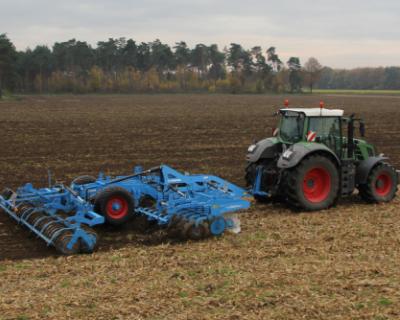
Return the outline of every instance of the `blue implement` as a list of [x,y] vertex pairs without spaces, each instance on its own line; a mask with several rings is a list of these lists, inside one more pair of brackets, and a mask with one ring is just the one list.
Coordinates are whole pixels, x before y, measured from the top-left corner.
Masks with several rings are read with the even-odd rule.
[[[82,198],[89,202],[97,203],[97,210],[112,224],[125,223],[125,215],[144,215],[150,220],[155,220],[159,225],[174,229],[178,225],[182,234],[184,229],[190,239],[192,229],[196,231],[199,224],[204,224],[205,233],[215,234],[208,224],[217,217],[224,218],[225,214],[247,209],[251,204],[245,199],[246,193],[243,189],[218,177],[211,175],[195,175],[183,174],[164,164],[158,167],[143,171],[140,167],[136,167],[132,175],[117,177],[113,179],[100,174],[98,178],[93,182],[81,185],[72,184],[71,188]],[[130,200],[133,202],[134,212],[124,211]],[[125,190],[131,199],[125,199],[122,193],[114,192],[108,190]]]
[[70,254],[81,252],[91,252],[95,249],[98,237],[92,227],[106,223],[120,226],[136,216],[143,216],[149,221],[155,221],[159,226],[167,228],[169,235],[196,240],[212,235],[216,236],[221,234],[226,230],[234,227],[227,215],[235,212],[247,209],[251,203],[245,198],[247,194],[243,189],[218,177],[211,175],[195,175],[183,174],[165,165],[161,166],[145,170],[138,166],[134,168],[133,174],[124,176],[110,177],[100,173],[98,178],[86,176],[74,180],[70,186],[59,184],[46,188],[36,189],[29,183],[20,188],[16,192],[8,191],[0,197],[0,208],[20,224],[26,227],[48,244],[57,248],[61,253]]

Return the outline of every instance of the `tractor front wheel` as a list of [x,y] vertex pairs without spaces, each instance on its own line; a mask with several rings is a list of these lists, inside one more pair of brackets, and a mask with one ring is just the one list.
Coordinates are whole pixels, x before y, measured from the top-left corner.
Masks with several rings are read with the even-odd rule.
[[109,224],[117,226],[123,224],[132,218],[134,214],[134,200],[132,196],[128,191],[123,188],[119,187],[110,187],[100,192],[96,197],[95,204],[95,210],[104,216],[106,220]]
[[396,170],[389,164],[382,162],[373,168],[369,174],[366,183],[359,185],[358,189],[361,197],[367,202],[371,203],[390,202],[395,196],[397,191],[398,179]]
[[338,197],[339,191],[339,174],[335,165],[328,157],[321,155],[312,155],[300,161],[302,162],[294,168],[286,172],[286,197],[288,200],[290,206],[308,211],[313,211],[325,209],[331,207],[335,202]]

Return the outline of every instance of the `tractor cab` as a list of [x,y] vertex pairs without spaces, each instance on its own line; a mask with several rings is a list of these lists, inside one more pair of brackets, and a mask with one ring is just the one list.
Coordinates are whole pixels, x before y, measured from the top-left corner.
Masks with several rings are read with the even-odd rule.
[[343,110],[335,109],[333,110],[321,108],[286,108],[279,111],[281,117],[278,130],[276,132],[278,139],[285,144],[291,144],[300,142],[304,142],[308,143],[315,142],[324,144],[336,153],[340,158],[342,151],[342,122]]
[[365,127],[362,119],[357,119],[352,115],[348,117],[344,117],[344,111],[340,109],[326,109],[322,108],[288,108],[280,109],[279,113],[281,116],[278,129],[274,130],[276,136],[279,142],[288,145],[299,143],[317,143],[322,144],[329,148],[339,159],[352,159],[361,161],[375,155],[375,148],[362,139],[361,139],[355,138],[355,123],[359,122],[359,134],[361,138],[365,137]]

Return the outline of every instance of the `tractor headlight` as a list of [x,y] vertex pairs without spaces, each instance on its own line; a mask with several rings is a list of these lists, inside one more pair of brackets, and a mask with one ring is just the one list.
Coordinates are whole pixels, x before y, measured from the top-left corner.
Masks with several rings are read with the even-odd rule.
[[282,156],[284,158],[282,159],[289,160],[290,160],[294,154],[294,151],[293,151],[289,149],[285,151]]
[[254,144],[249,146],[247,151],[250,153],[254,152],[257,147],[257,146],[258,145]]

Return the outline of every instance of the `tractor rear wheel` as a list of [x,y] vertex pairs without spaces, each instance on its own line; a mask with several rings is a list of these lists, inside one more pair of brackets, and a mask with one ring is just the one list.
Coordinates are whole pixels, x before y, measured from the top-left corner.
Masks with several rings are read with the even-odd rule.
[[285,184],[286,186],[286,197],[290,206],[308,211],[313,211],[325,209],[331,207],[337,200],[339,193],[339,175],[338,170],[334,163],[327,157],[322,155],[312,155],[300,161],[302,162],[294,168],[287,171]]
[[381,162],[376,166],[372,169],[368,176],[366,183],[358,186],[359,193],[363,200],[370,203],[390,202],[395,196],[397,191],[398,179],[396,170],[388,163]]
[[133,197],[126,189],[119,187],[110,187],[100,192],[96,197],[95,202],[95,209],[98,213],[102,214],[105,218],[107,223],[116,226],[124,224],[134,216],[134,201]]

